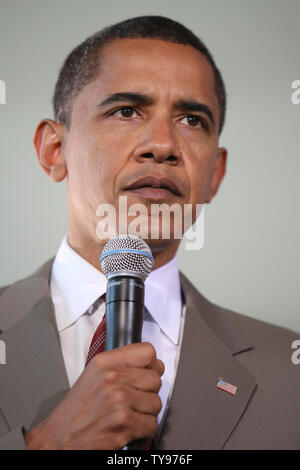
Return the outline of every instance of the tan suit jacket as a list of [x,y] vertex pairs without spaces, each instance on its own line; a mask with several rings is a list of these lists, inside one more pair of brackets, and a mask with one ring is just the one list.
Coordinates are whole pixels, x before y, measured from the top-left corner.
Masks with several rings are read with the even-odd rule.
[[[213,304],[200,294],[181,273],[181,283],[187,306],[186,319],[178,368],[170,404],[161,436],[157,445],[157,449],[300,449],[300,366],[294,365],[291,360],[293,340],[300,338],[300,334],[241,315]],[[6,364],[0,364],[0,449],[26,449],[22,431],[31,429],[47,416],[69,390],[69,385],[62,354],[49,287],[53,257],[30,277],[0,289],[0,339],[6,344]],[[216,387],[219,378],[237,386],[237,392],[234,396]]]

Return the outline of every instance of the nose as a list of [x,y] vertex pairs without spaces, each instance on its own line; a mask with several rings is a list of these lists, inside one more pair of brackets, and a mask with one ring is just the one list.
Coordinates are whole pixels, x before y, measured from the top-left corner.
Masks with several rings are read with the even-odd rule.
[[140,143],[135,150],[135,157],[138,162],[143,162],[147,159],[153,158],[157,163],[167,163],[171,165],[178,165],[181,160],[181,152],[176,138],[175,131],[172,127],[172,123],[166,117],[161,119],[154,119],[146,125],[140,140]]

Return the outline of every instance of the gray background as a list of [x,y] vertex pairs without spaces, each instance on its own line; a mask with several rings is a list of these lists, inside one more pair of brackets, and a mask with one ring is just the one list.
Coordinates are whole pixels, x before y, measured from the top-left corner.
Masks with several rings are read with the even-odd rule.
[[1,263],[0,286],[27,275],[56,252],[63,235],[67,230],[67,215],[65,183],[53,184],[39,167],[32,143],[35,127],[43,117],[52,117],[51,99],[58,71],[65,57],[74,46],[102,27],[127,18],[147,14],[162,14],[182,22],[206,42],[223,74],[228,92],[227,122],[219,143],[229,150],[227,174],[217,196],[205,209],[205,241],[203,249],[197,252],[181,249],[179,255],[180,266],[203,294],[215,303],[256,318],[300,331],[299,294],[299,222],[298,215],[300,162],[299,147],[300,106],[291,103],[291,82],[300,78],[299,48],[300,42],[300,0],[187,0],[152,1],[80,0],[0,0],[0,78],[7,83],[7,103],[0,106],[1,231],[0,236]]

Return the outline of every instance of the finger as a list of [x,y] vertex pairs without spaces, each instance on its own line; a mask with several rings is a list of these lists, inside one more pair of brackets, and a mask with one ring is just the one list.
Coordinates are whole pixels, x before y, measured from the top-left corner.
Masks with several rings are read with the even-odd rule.
[[121,439],[122,447],[138,439],[151,439],[153,438],[158,427],[158,422],[156,417],[150,414],[144,414],[137,412],[133,410],[129,411],[125,411],[121,409],[115,411],[112,416],[112,421],[116,424],[112,426],[113,431],[114,435]]
[[148,440],[153,438],[158,427],[158,423],[157,419],[154,415],[141,413],[127,407],[128,408],[121,406],[107,412],[100,419],[96,420],[93,432],[88,434],[87,438],[83,437],[82,442],[87,441],[87,446],[82,448],[93,449],[121,449],[132,441],[144,439],[148,442]]
[[133,419],[134,425],[131,429],[131,435],[128,443],[134,440],[141,439],[152,439],[157,431],[158,425],[157,419],[154,415],[144,414],[137,412],[133,412]]
[[148,367],[150,369],[155,370],[161,377],[164,373],[165,369],[164,363],[159,359],[153,359],[151,363]]
[[136,389],[129,386],[118,386],[114,387],[111,387],[107,394],[107,409],[110,410],[116,409],[131,410],[144,414],[151,414],[155,416],[160,412],[162,407],[162,403],[158,393],[148,392],[141,391]]
[[143,414],[149,414],[154,416],[158,415],[162,408],[162,401],[157,393],[139,391],[135,389],[131,396],[131,400],[132,398],[131,405],[132,409],[137,412]]
[[104,370],[102,373],[102,379],[106,384],[113,385],[127,385],[138,390],[152,392],[156,393],[160,390],[162,383],[161,377],[157,371],[153,369],[143,368],[137,368],[131,367],[129,368],[121,368],[110,370]]
[[110,351],[106,351],[96,355],[89,363],[87,367],[91,364],[94,365],[90,367],[109,368],[111,369],[117,367],[149,367],[156,358],[156,352],[153,346],[150,343],[145,342],[141,343],[136,343],[120,347]]

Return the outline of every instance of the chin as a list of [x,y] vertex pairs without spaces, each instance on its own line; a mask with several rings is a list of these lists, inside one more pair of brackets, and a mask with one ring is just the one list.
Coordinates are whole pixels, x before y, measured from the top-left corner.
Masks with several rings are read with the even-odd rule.
[[160,252],[165,250],[170,247],[179,245],[179,244],[181,240],[179,239],[171,239],[173,238],[168,239],[158,238],[160,239],[143,238],[143,239],[149,246],[153,254],[154,255]]

